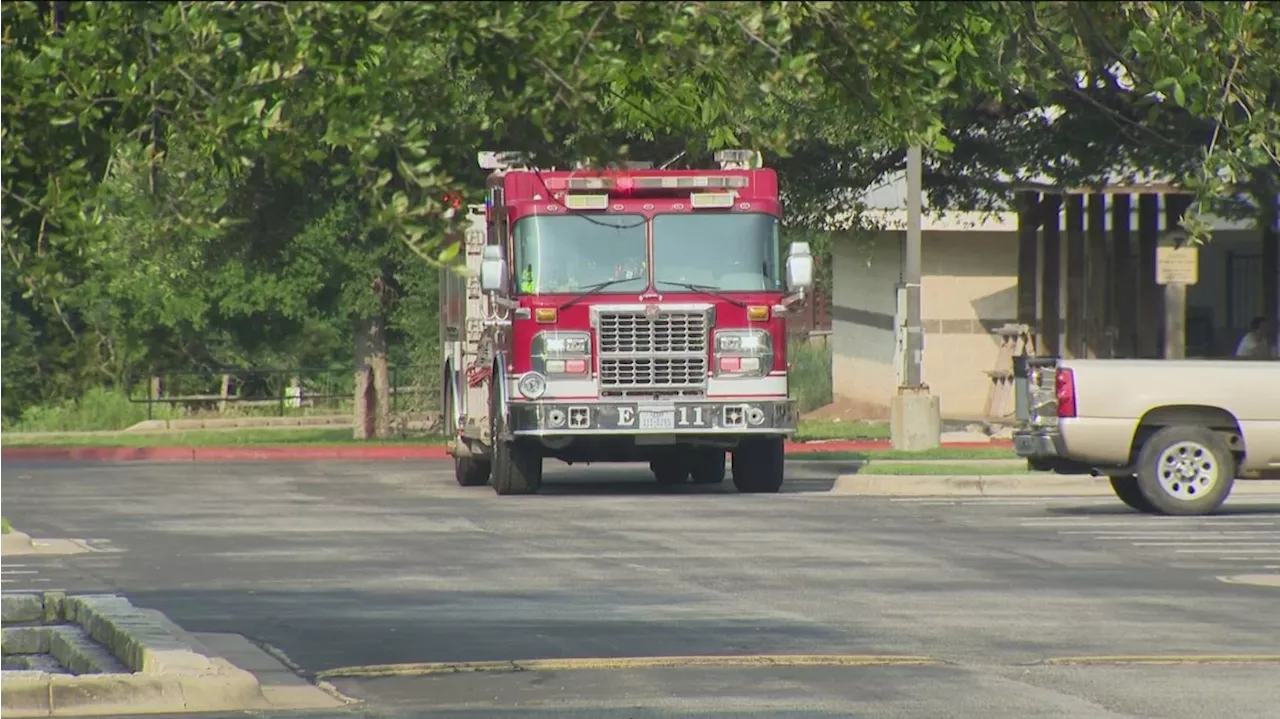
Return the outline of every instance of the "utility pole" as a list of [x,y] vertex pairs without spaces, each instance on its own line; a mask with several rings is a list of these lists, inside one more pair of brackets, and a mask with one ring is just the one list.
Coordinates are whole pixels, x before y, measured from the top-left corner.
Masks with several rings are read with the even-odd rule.
[[906,354],[903,388],[916,389],[922,385],[923,333],[921,312],[922,238],[922,149],[918,146],[911,146],[907,155],[907,226],[903,265],[903,280],[905,287],[905,309],[906,335],[903,347]]
[[924,338],[921,307],[922,257],[922,148],[916,144],[907,150],[907,227],[902,269],[904,290],[899,296],[906,306],[901,311],[905,326],[897,329],[902,334],[896,343],[899,352],[906,355],[899,358],[904,369],[903,381],[891,403],[891,443],[894,449],[915,451],[940,447],[941,424],[938,398],[931,396],[923,380],[923,360]]

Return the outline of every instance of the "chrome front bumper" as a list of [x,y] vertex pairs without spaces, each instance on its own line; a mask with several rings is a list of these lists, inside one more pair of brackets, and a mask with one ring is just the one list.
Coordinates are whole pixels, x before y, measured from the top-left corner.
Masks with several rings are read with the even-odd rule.
[[519,436],[565,436],[630,434],[639,435],[729,435],[758,434],[766,435],[793,434],[796,430],[797,420],[794,402],[789,399],[772,400],[726,401],[704,400],[660,402],[568,402],[552,400],[512,402],[510,408],[512,434]]

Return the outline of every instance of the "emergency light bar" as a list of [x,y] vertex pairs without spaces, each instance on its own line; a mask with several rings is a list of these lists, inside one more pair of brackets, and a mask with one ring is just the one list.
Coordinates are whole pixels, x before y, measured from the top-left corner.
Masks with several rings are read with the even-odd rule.
[[747,178],[742,176],[726,176],[699,175],[695,176],[657,176],[639,177],[625,176],[617,178],[606,176],[594,177],[548,178],[546,182],[548,190],[581,190],[624,189],[628,187],[641,190],[662,189],[744,188],[749,184]]
[[725,208],[733,207],[735,197],[732,192],[712,192],[710,193],[693,193],[690,197],[690,206],[694,209]]
[[721,169],[757,169],[763,166],[762,154],[758,151],[739,149],[727,149],[714,153],[714,160],[721,165]]
[[478,165],[485,170],[508,170],[517,167],[528,167],[532,159],[527,154],[517,151],[482,151],[477,154]]
[[609,201],[608,195],[604,194],[596,194],[590,195],[580,194],[578,195],[570,194],[565,196],[564,200],[564,204],[567,209],[584,210],[602,210],[607,209]]

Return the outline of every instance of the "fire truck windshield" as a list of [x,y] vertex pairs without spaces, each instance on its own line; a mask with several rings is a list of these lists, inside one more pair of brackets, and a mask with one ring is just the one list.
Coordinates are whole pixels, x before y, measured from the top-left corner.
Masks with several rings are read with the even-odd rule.
[[771,215],[717,212],[690,214],[660,214],[653,219],[653,255],[655,283],[687,283],[711,287],[721,292],[781,291],[783,287],[781,248],[777,219]]
[[514,256],[517,287],[521,294],[556,293],[576,293],[598,286],[601,294],[618,292],[633,293],[647,286],[645,218],[638,215],[573,214],[569,215],[524,217],[516,222],[513,229]]

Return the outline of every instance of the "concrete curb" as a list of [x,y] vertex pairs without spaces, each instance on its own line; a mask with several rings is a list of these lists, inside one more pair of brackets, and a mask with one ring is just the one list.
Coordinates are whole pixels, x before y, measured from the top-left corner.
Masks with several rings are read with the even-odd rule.
[[[143,447],[7,447],[0,449],[0,460],[28,462],[123,462],[144,461],[167,462],[288,461],[352,460],[373,461],[434,460],[451,458],[444,445],[406,445],[346,446],[312,446],[300,445],[228,447],[189,447],[167,446]],[[788,455],[881,451],[892,449],[888,441],[873,440],[869,441],[848,441],[788,443],[785,450]],[[942,445],[942,449],[1011,448],[1011,443],[1001,441],[949,443]]]
[[888,496],[984,496],[1007,495],[1040,496],[1071,495],[1099,496],[1113,494],[1106,478],[1094,478],[1090,476],[1014,475],[869,475],[855,474],[838,476],[829,493],[843,495]]
[[[1047,473],[1018,475],[874,475],[851,474],[838,476],[828,494],[874,496],[1109,496],[1114,494],[1107,478],[1084,475],[1056,475]],[[1260,480],[1236,481],[1231,494],[1280,494],[1280,483]]]
[[9,557],[29,555],[63,556],[101,551],[82,540],[61,538],[51,539],[33,539],[28,534],[11,529],[8,534],[0,535],[0,556]]
[[[6,654],[22,648],[9,638],[32,640],[31,628],[72,633],[92,639],[103,656],[93,657],[83,648],[62,648],[63,655],[74,657],[78,669],[98,672],[73,675],[43,671],[4,671],[0,694],[0,706],[6,716],[22,717],[107,714],[169,713],[240,710],[265,706],[266,700],[254,675],[209,652],[199,642],[157,612],[134,607],[126,598],[112,595],[67,596],[52,592],[43,594],[13,593],[3,595],[3,623],[19,623],[27,626],[4,628]],[[106,663],[124,671],[101,671]]]

